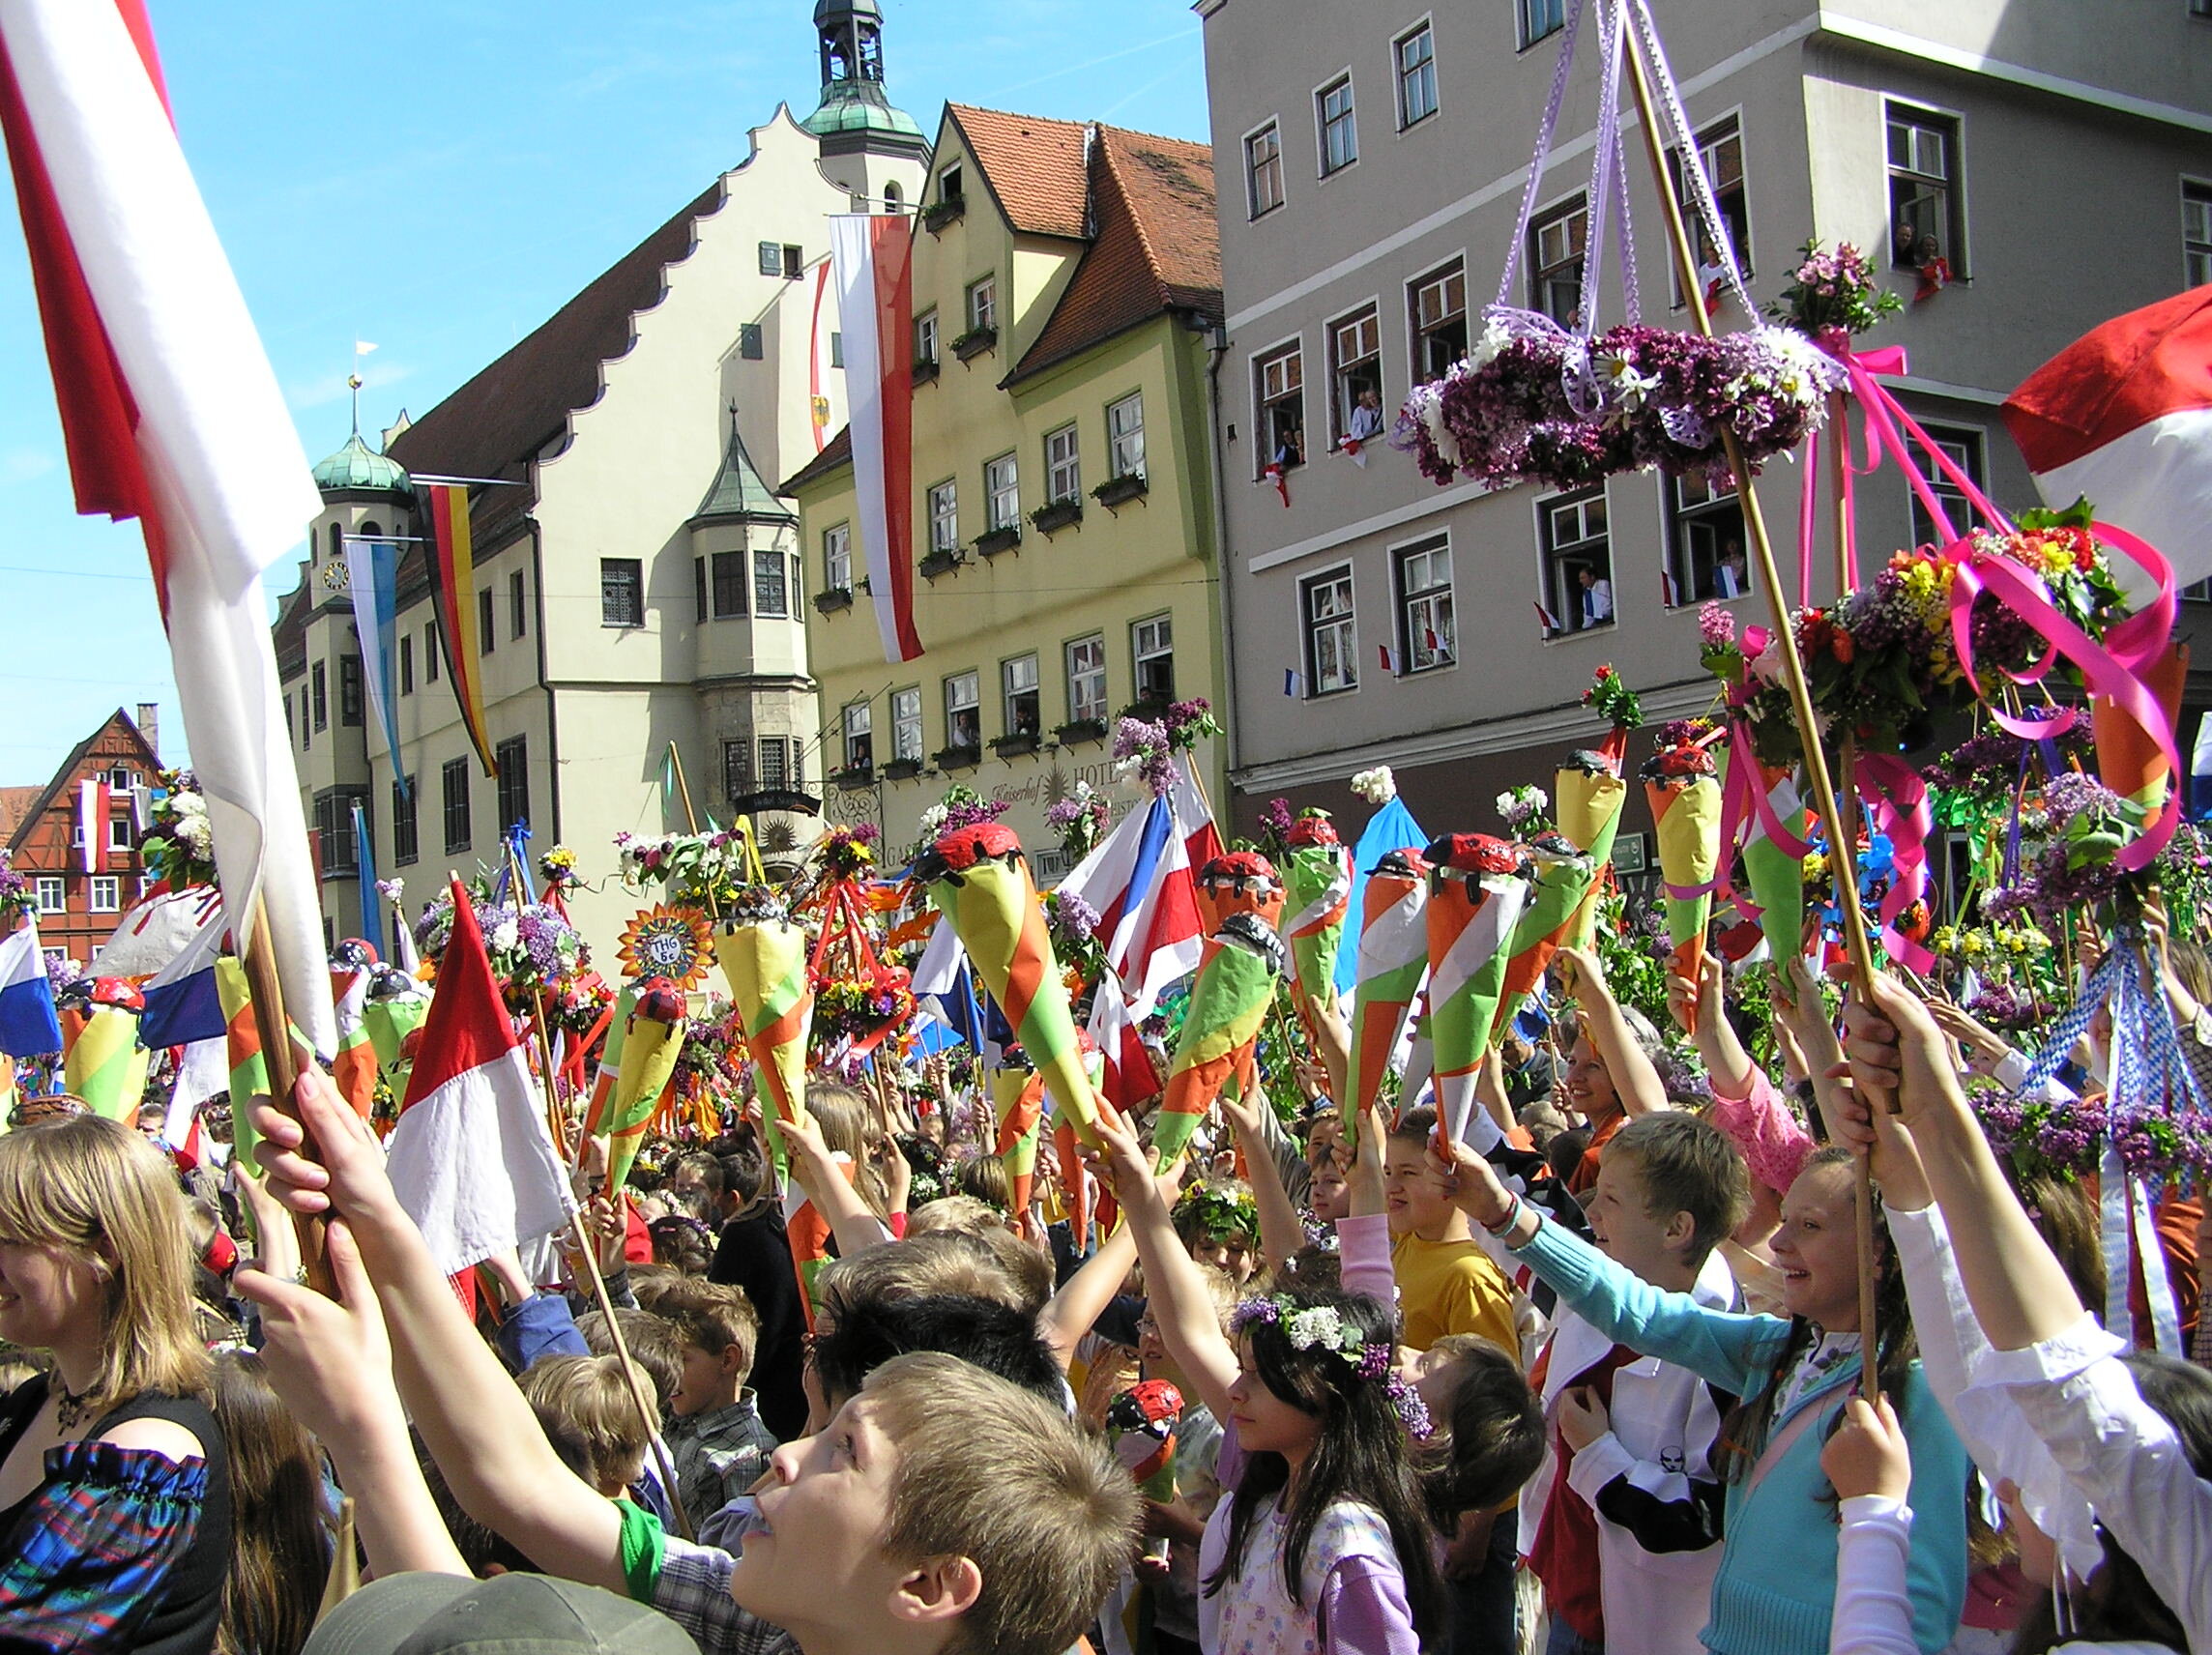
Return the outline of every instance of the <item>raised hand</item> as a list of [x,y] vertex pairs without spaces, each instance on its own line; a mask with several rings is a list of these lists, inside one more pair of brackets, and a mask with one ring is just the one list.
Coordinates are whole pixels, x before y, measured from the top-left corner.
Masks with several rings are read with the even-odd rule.
[[1820,1452],[1820,1466],[1840,1497],[1878,1495],[1902,1501],[1909,1495],[1911,1466],[1907,1441],[1887,1394],[1873,1406],[1855,1395],[1847,1404],[1846,1417]]

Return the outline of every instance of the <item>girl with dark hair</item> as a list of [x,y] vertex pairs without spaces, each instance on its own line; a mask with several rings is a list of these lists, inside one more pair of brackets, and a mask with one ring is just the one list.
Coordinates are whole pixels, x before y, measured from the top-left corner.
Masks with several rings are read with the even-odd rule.
[[1136,1242],[1160,1337],[1201,1401],[1225,1424],[1216,1479],[1229,1494],[1208,1520],[1201,1549],[1200,1645],[1210,1655],[1345,1650],[1409,1655],[1442,1631],[1441,1585],[1433,1554],[1435,1541],[1407,1450],[1406,1432],[1428,1430],[1418,1398],[1392,1374],[1393,1331],[1389,1310],[1371,1298],[1315,1288],[1293,1289],[1240,1303],[1225,1335],[1202,1275],[1179,1242],[1146,1151],[1126,1127],[1101,1121],[1108,1169]]
[[228,1444],[237,1513],[217,1655],[296,1655],[313,1627],[330,1569],[333,1542],[326,1521],[323,1460],[312,1437],[271,1386],[262,1358],[254,1353],[226,1353],[215,1359],[213,1410]]

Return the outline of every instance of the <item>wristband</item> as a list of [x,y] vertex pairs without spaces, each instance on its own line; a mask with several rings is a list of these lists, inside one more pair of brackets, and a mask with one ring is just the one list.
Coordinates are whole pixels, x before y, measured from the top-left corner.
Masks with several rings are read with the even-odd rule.
[[1512,1230],[1522,1215],[1523,1207],[1522,1198],[1516,1193],[1510,1196],[1509,1205],[1501,1221],[1496,1224],[1484,1223],[1482,1227],[1493,1237],[1502,1237]]

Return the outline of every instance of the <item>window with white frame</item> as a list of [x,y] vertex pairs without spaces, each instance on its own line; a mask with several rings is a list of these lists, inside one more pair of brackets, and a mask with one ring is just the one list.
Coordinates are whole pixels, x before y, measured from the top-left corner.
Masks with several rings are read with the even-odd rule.
[[842,711],[843,756],[844,768],[849,771],[863,771],[872,769],[874,762],[872,735],[872,710],[868,702],[860,701],[846,706]]
[[1285,195],[1279,127],[1272,121],[1244,139],[1249,217],[1255,218],[1282,205]]
[[1081,479],[1077,426],[1072,422],[1046,434],[1044,441],[1047,471],[1047,501],[1054,504],[1076,499],[1081,491]]
[[979,674],[972,670],[945,678],[943,684],[947,747],[951,749],[977,749],[980,745],[979,696]]
[[978,333],[997,329],[996,276],[987,276],[969,285],[966,295],[966,307],[970,331]]
[[1352,569],[1347,566],[1301,580],[1299,589],[1304,658],[1309,696],[1321,696],[1357,688],[1358,680]]
[[131,849],[132,822],[129,816],[111,816],[108,825],[108,850],[113,851],[127,851]]
[[36,900],[40,913],[45,915],[58,915],[67,911],[66,876],[38,876],[36,883]]
[[1105,412],[1109,438],[1111,474],[1115,478],[1145,475],[1144,413],[1142,393],[1134,393],[1110,404]]
[[916,344],[915,359],[917,364],[937,364],[940,354],[940,331],[938,311],[934,307],[916,318]]
[[766,549],[753,552],[754,598],[754,614],[763,618],[785,618],[791,614],[787,557],[782,551]]
[[1323,177],[1335,173],[1357,160],[1357,145],[1353,88],[1350,76],[1345,75],[1316,94]]
[[1549,212],[1530,225],[1527,253],[1529,270],[1530,306],[1571,330],[1577,324],[1588,226],[1587,197],[1578,195]]
[[1519,0],[1520,43],[1524,49],[1562,28],[1565,20],[1566,0]]
[[112,875],[95,875],[88,880],[88,911],[95,914],[106,914],[120,912],[120,877]]
[[1467,355],[1469,344],[1468,300],[1464,260],[1457,260],[1409,284],[1409,317],[1413,355],[1413,372],[1417,382],[1439,379]]
[[1439,107],[1432,26],[1426,20],[1396,40],[1393,46],[1397,76],[1399,124],[1403,130],[1434,114]]
[[2186,179],[2182,186],[2182,234],[2185,269],[2185,287],[2193,288],[2212,282],[2212,183]]
[[1287,471],[1303,463],[1305,456],[1302,345],[1294,343],[1256,361],[1254,365],[1260,439],[1256,446],[1256,471],[1263,476],[1271,465]]
[[1004,731],[1006,736],[1034,738],[1041,733],[1041,697],[1038,656],[1033,653],[1002,661],[1002,682]]
[[1383,429],[1381,396],[1379,314],[1372,304],[1350,316],[1331,322],[1327,330],[1333,395],[1331,399],[1332,439],[1340,441],[1349,436],[1363,443],[1379,439]]
[[1615,618],[1606,495],[1603,485],[1540,501],[1537,505],[1544,596],[1542,601],[1551,636],[1613,625]]
[[[1914,544],[1944,544],[1952,536],[1965,535],[1974,520],[1966,494],[1948,477],[1931,463],[1927,467],[1930,485],[1949,520],[1950,536],[1946,536],[1920,500],[1916,490],[1909,493]],[[1929,422],[1923,426],[1937,448],[1977,489],[1986,487],[1984,460],[1985,446],[1984,433],[1975,427],[1955,427]]]
[[986,499],[987,529],[996,530],[1018,525],[1021,517],[1016,455],[1009,453],[986,462],[984,469]]
[[921,690],[917,685],[892,690],[889,699],[895,762],[918,764],[923,756],[923,721]]
[[964,182],[962,167],[956,163],[947,166],[940,173],[938,181],[938,201],[942,204],[964,201]]
[[931,487],[928,494],[930,550],[935,553],[951,554],[958,549],[959,539],[956,482],[947,480]]
[[1964,190],[1959,120],[1951,115],[1893,102],[1885,105],[1892,264],[1898,268],[1925,269],[1940,258],[1954,278],[1966,275]]
[[850,591],[853,586],[849,525],[840,524],[826,530],[823,537],[823,554],[825,588],[830,591]]
[[1728,599],[1747,595],[1752,588],[1740,498],[1732,487],[1717,487],[1704,477],[1691,473],[1662,480],[1669,508],[1669,558],[1666,600],[1669,607],[1684,606],[1711,599]]
[[1457,658],[1451,558],[1448,539],[1441,537],[1398,550],[1393,557],[1398,621],[1400,673],[1409,675],[1453,664]]
[[1105,644],[1102,634],[1095,634],[1066,644],[1064,653],[1067,713],[1070,723],[1093,722],[1103,724],[1107,718],[1107,679]]
[[[1738,118],[1732,113],[1696,134],[1697,156],[1743,276],[1749,281],[1753,274],[1753,254],[1745,182],[1743,147]],[[1682,203],[1685,222],[1696,236],[1701,281],[1708,291],[1721,275],[1723,262],[1702,224],[1695,218],[1684,187],[1678,151],[1669,151],[1667,159],[1669,172]],[[1674,303],[1684,304],[1678,274],[1674,279]]]
[[1159,616],[1136,622],[1130,629],[1137,701],[1172,703],[1175,699],[1175,682],[1172,620],[1169,616]]

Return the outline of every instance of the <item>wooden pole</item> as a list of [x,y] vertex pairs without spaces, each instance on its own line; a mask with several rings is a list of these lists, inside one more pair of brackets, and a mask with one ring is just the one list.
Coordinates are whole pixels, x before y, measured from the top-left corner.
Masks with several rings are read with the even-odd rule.
[[[597,1239],[591,1232],[580,1208],[571,1216],[571,1226],[592,1288],[596,1305],[604,1318],[615,1356],[640,1419],[644,1422],[680,1532],[687,1542],[696,1538],[681,1497],[677,1478],[666,1446],[660,1437],[658,1412],[649,1398],[615,1312],[597,1257]],[[619,1212],[620,1193],[612,1195]]]
[[[1838,896],[1850,970],[1863,995],[1877,971],[1855,882],[1855,834],[1846,837],[1846,821],[1819,740],[1819,727],[1780,579],[1778,566],[1750,472],[1733,432],[1724,427],[1720,434],[1768,602],[1818,813],[1829,831],[1831,879]],[[1635,31],[1631,30],[1625,53],[1626,65],[1676,271],[1692,317],[1702,337],[1713,333],[1674,188],[1662,151],[1648,77]],[[1876,1284],[1878,1264],[1875,1248],[1870,1157],[1861,1157],[1855,1205],[1862,1349],[1862,1392],[1870,1402],[1878,1398]],[[1685,165],[1700,164],[1695,155],[1684,157]],[[1844,552],[1838,545],[1839,579]],[[1832,445],[1840,454],[1840,432]]]
[[[257,896],[250,914],[242,962],[274,1105],[279,1113],[297,1121],[300,1118],[294,1092],[302,1066],[286,1009],[265,906]],[[294,1220],[306,1285],[327,1296],[336,1297],[336,1286],[325,1248],[326,1218],[295,1215]],[[303,1138],[302,1150],[310,1159],[319,1160],[319,1152],[311,1133]],[[250,1100],[232,1098],[233,1114],[249,1106]]]

